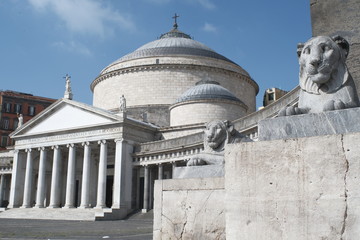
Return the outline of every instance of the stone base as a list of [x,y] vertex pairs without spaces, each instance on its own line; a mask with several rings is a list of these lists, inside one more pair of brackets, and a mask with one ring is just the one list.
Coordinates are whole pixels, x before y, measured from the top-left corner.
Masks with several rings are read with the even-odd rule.
[[247,240],[260,239],[344,239],[352,240],[360,239],[360,157],[360,133],[339,135],[321,136],[288,140],[263,141],[251,143],[229,144],[225,154],[226,167],[225,183],[226,197],[224,205],[226,206],[226,239],[232,240],[239,239]]
[[355,132],[360,132],[360,108],[353,108],[349,109],[339,110],[319,113],[306,114],[274,118],[272,119],[266,119],[259,122],[258,126],[259,140],[263,141],[281,139],[298,138],[316,136],[348,133]]
[[181,179],[155,180],[154,201],[154,229],[153,240],[170,239],[212,239],[225,240],[225,209],[224,201],[225,197],[224,186],[224,178],[208,178],[204,179]]
[[173,176],[174,179],[191,178],[206,178],[219,177],[223,177],[224,175],[224,165],[203,165],[199,166],[195,166],[177,167],[174,169]]

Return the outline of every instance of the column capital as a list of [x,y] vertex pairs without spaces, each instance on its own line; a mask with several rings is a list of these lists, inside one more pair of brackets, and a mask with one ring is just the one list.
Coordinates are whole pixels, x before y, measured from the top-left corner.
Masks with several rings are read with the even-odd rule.
[[67,148],[71,147],[71,148],[75,147],[75,144],[74,143],[70,143],[66,145]]
[[91,143],[87,141],[80,144],[83,146],[89,146],[90,144]]
[[14,154],[18,154],[20,150],[19,149],[15,149],[14,151],[13,149]]
[[106,144],[107,141],[105,140],[100,140],[99,139],[98,144]]
[[40,147],[39,146],[38,151],[47,151],[47,148],[45,147]]
[[59,145],[55,145],[50,148],[52,149],[59,149]]
[[123,138],[116,138],[118,139],[114,139],[114,141],[115,143],[120,142],[128,142]]
[[27,148],[26,150],[25,148],[25,152],[31,152],[33,150],[31,148]]

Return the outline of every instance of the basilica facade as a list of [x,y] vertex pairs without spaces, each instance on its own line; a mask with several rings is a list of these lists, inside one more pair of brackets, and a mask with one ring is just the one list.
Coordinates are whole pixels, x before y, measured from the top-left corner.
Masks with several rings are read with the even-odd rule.
[[154,192],[153,185],[156,179],[172,178],[174,168],[185,165],[191,156],[203,151],[203,133],[206,123],[213,120],[230,120],[243,132],[256,139],[256,126],[247,123],[247,117],[252,116],[255,120],[255,98],[259,89],[258,85],[242,67],[203,44],[194,40],[187,34],[179,31],[176,22],[172,29],[156,40],[142,46],[133,52],[120,58],[103,69],[90,86],[93,93],[93,105],[89,105],[72,100],[71,84],[68,77],[64,97],[51,105],[40,114],[14,131],[11,136],[15,141],[12,174],[8,210],[2,213],[32,209],[32,213],[45,209],[56,209],[60,211],[94,211],[94,216],[120,219],[140,208],[144,212],[152,209]]

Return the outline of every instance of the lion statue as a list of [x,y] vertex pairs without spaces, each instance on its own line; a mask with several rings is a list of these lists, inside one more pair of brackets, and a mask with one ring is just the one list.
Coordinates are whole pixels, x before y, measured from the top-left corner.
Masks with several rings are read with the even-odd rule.
[[187,166],[192,166],[212,164],[223,164],[224,160],[224,151],[226,144],[238,142],[243,141],[251,141],[250,139],[239,133],[235,130],[232,124],[228,121],[221,121],[215,120],[207,123],[206,128],[204,131],[204,152],[197,155],[193,157],[187,162]]
[[339,36],[332,37],[324,36],[310,38],[305,44],[299,44],[297,50],[300,68],[299,75],[299,80],[300,90],[298,106],[287,106],[279,112],[278,116],[283,116],[309,113],[313,113],[357,107],[360,105],[354,82],[347,68],[345,62],[349,52],[349,43],[343,38]]

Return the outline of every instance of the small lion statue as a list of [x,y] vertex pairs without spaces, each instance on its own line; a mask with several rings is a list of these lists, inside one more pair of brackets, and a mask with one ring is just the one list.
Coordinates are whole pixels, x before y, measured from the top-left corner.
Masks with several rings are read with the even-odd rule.
[[228,120],[223,121],[215,120],[207,123],[204,133],[204,151],[201,153],[193,157],[187,162],[187,166],[208,165],[219,165],[224,163],[224,151],[226,144],[244,141],[251,141],[250,139],[236,131],[233,126]]
[[299,74],[299,80],[300,90],[298,106],[287,106],[279,112],[278,116],[283,116],[310,113],[317,113],[327,111],[357,107],[360,105],[354,82],[347,68],[345,62],[349,52],[349,43],[343,38],[339,36],[332,37],[324,36],[318,36],[310,39],[304,44],[299,44],[297,52],[299,60],[300,69]]

